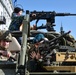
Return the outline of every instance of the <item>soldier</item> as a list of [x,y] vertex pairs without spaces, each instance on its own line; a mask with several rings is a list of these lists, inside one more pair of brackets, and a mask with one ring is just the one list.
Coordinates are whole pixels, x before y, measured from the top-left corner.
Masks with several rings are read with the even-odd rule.
[[12,54],[8,49],[10,42],[12,42],[12,36],[10,32],[9,31],[5,31],[3,30],[1,31],[0,32],[0,59],[4,59],[7,60],[11,57],[12,59],[14,55],[12,55]]
[[9,30],[13,31],[17,31],[20,30],[20,26],[22,25],[22,22],[24,18],[24,16],[22,16],[23,11],[24,10],[18,7],[15,7],[13,12],[12,15],[12,21],[9,27]]
[[[33,60],[34,58],[38,60],[42,58],[39,52],[40,51],[37,51],[39,45],[43,43],[44,41],[48,41],[47,37],[46,39],[45,36],[42,34],[38,34],[34,37],[33,42],[36,50],[32,50],[30,58],[31,57]],[[33,47],[32,46],[32,48],[33,48]],[[36,51],[38,52],[35,52]]]
[[[12,31],[22,31],[23,23],[22,24],[24,17],[25,16],[21,14],[25,11],[19,7],[15,7],[13,12],[12,15],[12,21],[9,27],[9,30]],[[18,41],[21,46],[21,42],[22,38],[21,37],[17,37],[16,35],[16,38]],[[31,25],[30,29],[32,30],[36,29],[36,26],[34,24],[33,27]],[[33,14],[32,16],[34,16]]]
[[45,36],[42,34],[38,34],[34,37],[33,41],[33,45],[34,44],[29,51],[30,55],[29,53],[30,57],[29,55],[30,58],[29,61],[30,59],[28,67],[29,69],[29,71],[43,71],[44,69],[42,67],[42,62],[40,61],[43,57],[40,53],[39,49],[38,48],[39,45],[43,43],[45,42],[43,41],[48,41],[47,37],[46,39]]
[[[13,12],[12,15],[12,21],[9,27],[9,30],[12,31],[21,31],[22,29],[22,25],[24,24],[22,24],[24,17],[23,15],[22,17],[22,14],[24,10],[18,7],[15,7]],[[21,37],[16,37],[16,38],[21,45]]]

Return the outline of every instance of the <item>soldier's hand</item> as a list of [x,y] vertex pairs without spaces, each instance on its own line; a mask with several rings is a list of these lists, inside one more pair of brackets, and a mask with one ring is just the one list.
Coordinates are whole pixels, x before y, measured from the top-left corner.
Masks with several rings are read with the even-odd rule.
[[32,51],[30,55],[30,56],[33,60],[36,56],[36,52],[34,51]]
[[41,56],[39,52],[36,53],[35,51],[32,51],[30,55],[31,58],[33,59],[37,59],[37,60],[41,58]]
[[40,53],[38,52],[36,55],[36,58],[38,61],[41,57]]
[[6,57],[10,57],[12,55],[11,52],[7,51],[3,51],[2,54],[2,55]]
[[32,30],[36,30],[36,25],[34,25],[29,28]]

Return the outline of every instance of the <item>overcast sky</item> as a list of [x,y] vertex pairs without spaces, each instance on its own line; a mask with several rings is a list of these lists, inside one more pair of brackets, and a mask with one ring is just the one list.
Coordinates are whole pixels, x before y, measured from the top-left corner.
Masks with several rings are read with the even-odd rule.
[[[58,13],[69,13],[76,14],[76,0],[16,0],[17,2],[16,3],[17,5],[22,7],[25,11],[27,10],[32,11],[36,10],[37,11],[54,11]],[[76,16],[67,16],[63,17],[57,16],[59,17],[55,17],[55,22],[56,26],[54,27],[57,32],[60,32],[61,22],[63,27],[63,28],[66,33],[67,31],[71,30],[71,34],[76,38]],[[38,24],[40,25],[43,23],[41,22]],[[35,24],[33,23],[35,22],[31,23],[31,24]],[[44,22],[43,22],[44,24],[46,23]]]

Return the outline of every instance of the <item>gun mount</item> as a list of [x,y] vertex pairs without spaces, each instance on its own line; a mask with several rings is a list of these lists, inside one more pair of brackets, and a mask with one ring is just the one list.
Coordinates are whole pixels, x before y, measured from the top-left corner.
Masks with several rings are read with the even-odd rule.
[[[63,16],[76,16],[76,14],[66,13],[57,13],[54,11],[47,11],[49,12],[41,11],[42,12],[38,11],[32,11],[34,12],[30,12],[30,21],[36,20],[36,26],[38,22],[38,21],[42,19],[45,20],[46,20],[47,24],[46,22],[46,25],[43,26],[43,25],[36,28],[39,29],[46,28],[48,32],[49,31],[56,31],[54,30],[55,22],[55,17],[60,16],[60,17]],[[27,12],[29,12],[28,10]],[[32,16],[33,15],[35,16]]]

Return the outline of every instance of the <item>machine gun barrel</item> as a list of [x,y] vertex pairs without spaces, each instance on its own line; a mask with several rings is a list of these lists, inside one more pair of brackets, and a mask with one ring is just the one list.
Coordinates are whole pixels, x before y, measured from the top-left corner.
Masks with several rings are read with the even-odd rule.
[[76,16],[76,14],[64,13],[56,13],[55,17],[56,16]]
[[61,35],[60,36],[53,39],[49,41],[49,43],[56,42],[56,40],[60,39],[60,38],[65,36],[71,32],[72,31],[69,31]]
[[76,16],[76,14],[66,13],[57,13],[54,11],[33,11],[29,13],[31,14],[35,14],[40,15],[38,14],[42,15],[40,14],[46,14],[44,15],[48,14],[56,16]]

